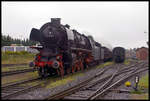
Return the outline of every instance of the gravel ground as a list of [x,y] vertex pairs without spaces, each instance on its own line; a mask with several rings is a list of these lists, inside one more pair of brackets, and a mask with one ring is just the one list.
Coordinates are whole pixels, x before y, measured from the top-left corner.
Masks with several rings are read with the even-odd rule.
[[[75,80],[72,81],[67,83],[68,84],[58,86],[53,88],[46,89],[44,88],[40,88],[36,89],[33,91],[29,92],[25,94],[19,95],[9,99],[39,99],[39,100],[43,99],[48,96],[52,95],[61,91],[63,91],[73,86],[78,84],[84,80],[85,80],[92,76],[92,75],[97,73],[101,71],[103,69],[101,68],[94,68],[89,70],[83,73],[85,74],[82,76],[77,76]],[[110,69],[103,74],[106,75],[113,73],[115,70],[116,72],[116,67],[118,66],[114,65],[113,64],[113,68]]]

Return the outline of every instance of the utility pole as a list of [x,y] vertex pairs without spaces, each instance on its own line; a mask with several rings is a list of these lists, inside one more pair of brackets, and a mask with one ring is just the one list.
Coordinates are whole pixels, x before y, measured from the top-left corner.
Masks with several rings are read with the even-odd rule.
[[[146,42],[148,46],[149,48],[149,41]],[[149,33],[146,31],[144,31],[144,33]]]

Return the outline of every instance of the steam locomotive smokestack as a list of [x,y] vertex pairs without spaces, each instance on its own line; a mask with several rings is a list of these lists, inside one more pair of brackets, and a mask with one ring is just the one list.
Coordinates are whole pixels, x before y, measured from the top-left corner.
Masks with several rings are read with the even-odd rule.
[[61,18],[51,18],[51,23],[53,24],[60,25],[61,23]]

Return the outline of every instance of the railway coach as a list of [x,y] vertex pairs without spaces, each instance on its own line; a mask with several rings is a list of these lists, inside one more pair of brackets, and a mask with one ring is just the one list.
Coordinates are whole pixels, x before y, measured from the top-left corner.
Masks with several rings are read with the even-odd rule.
[[125,58],[125,49],[122,47],[115,47],[113,50],[113,60],[117,63],[119,63],[124,62]]

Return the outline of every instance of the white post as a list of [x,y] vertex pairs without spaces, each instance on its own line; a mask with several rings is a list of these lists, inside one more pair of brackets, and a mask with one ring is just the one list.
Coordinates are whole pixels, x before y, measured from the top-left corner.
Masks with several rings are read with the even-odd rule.
[[14,46],[14,52],[16,52],[16,46]]
[[23,46],[25,47],[25,51],[27,51],[27,46]]

